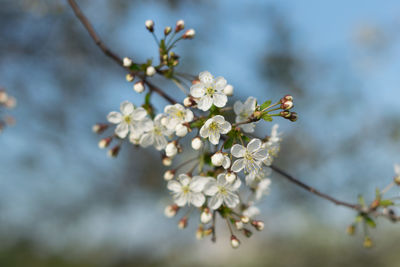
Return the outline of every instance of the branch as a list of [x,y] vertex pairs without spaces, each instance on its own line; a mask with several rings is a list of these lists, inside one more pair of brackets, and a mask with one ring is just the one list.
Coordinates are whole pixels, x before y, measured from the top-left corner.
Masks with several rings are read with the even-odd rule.
[[[126,70],[133,74],[137,74],[132,72],[129,68],[125,68],[123,65],[123,60],[116,53],[111,50],[105,45],[97,34],[93,27],[91,23],[81,10],[75,0],[67,0],[69,4],[74,12],[76,16],[80,21],[96,44],[103,52],[107,56],[114,60],[115,62]],[[145,77],[144,75],[140,75],[140,76],[148,86],[150,90],[155,92],[172,104],[178,103],[176,101],[162,90],[144,79]]]

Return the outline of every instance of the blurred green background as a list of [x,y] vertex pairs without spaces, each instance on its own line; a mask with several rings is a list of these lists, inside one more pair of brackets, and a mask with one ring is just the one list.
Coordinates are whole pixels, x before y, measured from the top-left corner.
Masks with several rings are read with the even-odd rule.
[[[274,175],[270,193],[260,205],[262,212],[259,218],[267,223],[265,230],[242,242],[240,249],[231,250],[227,230],[219,226],[216,245],[207,240],[197,241],[195,235],[196,221],[189,221],[189,228],[181,232],[176,226],[177,220],[164,218],[163,209],[170,201],[162,176],[165,169],[159,163],[159,155],[153,150],[124,146],[118,159],[110,159],[97,146],[98,138],[90,130],[94,123],[105,120],[107,113],[118,108],[120,102],[127,99],[137,104],[142,101],[125,81],[122,70],[97,49],[64,0],[0,0],[0,84],[18,99],[18,107],[11,112],[18,123],[0,135],[0,266],[308,266],[400,266],[400,256],[397,245],[400,235],[399,226],[378,220],[378,228],[371,233],[375,246],[367,251],[362,246],[363,236],[360,230],[355,237],[346,236],[345,227],[353,222],[355,213],[317,198]],[[144,26],[145,19],[154,19],[159,35],[166,25],[173,26],[178,19],[184,19],[188,28],[196,28],[197,35],[193,41],[180,43],[176,51],[181,56],[180,71],[196,74],[204,70],[224,77],[235,86],[235,98],[243,99],[251,95],[261,100],[278,99],[286,94],[293,94],[300,119],[295,123],[277,120],[284,135],[281,154],[276,164],[308,183],[340,199],[355,202],[358,194],[363,193],[368,201],[373,198],[375,188],[387,185],[393,176],[393,163],[400,162],[400,107],[397,100],[400,96],[400,47],[399,43],[400,3],[396,1],[307,1],[168,0],[163,1],[81,0],[80,4],[105,42],[122,56],[129,56],[140,61],[157,56],[157,48]],[[158,78],[154,80],[168,92],[183,97],[175,86]],[[259,131],[260,136],[271,130],[271,125],[265,124]],[[165,104],[162,99],[156,99],[159,105]],[[392,194],[399,195],[396,187]]]

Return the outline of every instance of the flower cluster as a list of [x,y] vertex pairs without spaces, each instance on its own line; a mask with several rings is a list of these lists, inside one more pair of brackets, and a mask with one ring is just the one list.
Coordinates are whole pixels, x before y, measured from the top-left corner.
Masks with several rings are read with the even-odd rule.
[[0,88],[0,134],[6,126],[9,126],[15,124],[15,119],[9,115],[6,115],[2,116],[3,108],[7,109],[11,109],[15,108],[16,104],[16,99],[13,97],[7,94],[7,93],[4,89]]
[[[179,40],[194,38],[194,30],[189,30],[179,37],[174,37],[185,28],[184,21],[177,21],[172,38],[168,38],[172,30],[171,26],[164,29],[164,37],[160,40],[156,37],[154,22],[149,20],[145,24],[147,30],[152,33],[159,48],[160,62],[156,66],[150,61],[142,64],[134,62],[129,57],[123,58],[123,66],[129,70],[127,77],[128,82],[133,82],[138,76],[139,80],[134,85],[134,92],[141,93],[148,89],[141,107],[127,101],[120,104],[120,111],[111,111],[107,117],[108,123],[97,123],[92,129],[97,133],[102,133],[112,126],[112,134],[100,139],[99,148],[109,147],[111,143],[116,142],[109,150],[109,155],[114,157],[118,155],[122,144],[125,140],[137,146],[146,147],[152,146],[161,153],[163,165],[170,166],[176,162],[175,167],[166,171],[163,176],[174,203],[166,207],[165,213],[169,218],[183,212],[178,224],[179,228],[186,228],[193,210],[198,210],[199,224],[196,235],[199,239],[209,235],[215,240],[215,222],[218,216],[226,221],[231,234],[230,243],[235,248],[239,246],[240,242],[235,232],[241,233],[246,237],[250,237],[252,233],[251,227],[259,231],[264,228],[264,223],[254,218],[260,213],[255,204],[268,192],[271,181],[269,177],[270,171],[269,167],[279,151],[281,136],[278,132],[278,125],[273,125],[270,135],[258,138],[254,136],[259,121],[271,122],[277,116],[293,121],[297,120],[297,113],[289,111],[293,108],[293,97],[288,94],[275,103],[271,101],[259,102],[253,97],[249,97],[245,102],[237,101],[229,106],[229,97],[233,95],[233,87],[221,76],[216,77],[206,70],[195,76],[176,72],[175,68],[178,64],[178,56],[171,50]],[[147,78],[157,74],[171,80],[187,95],[181,103],[167,98],[170,103],[161,109],[156,109],[151,103],[152,94],[158,89]],[[182,160],[179,156],[185,149],[183,140],[187,137],[191,138],[191,147],[196,155],[194,158]]]

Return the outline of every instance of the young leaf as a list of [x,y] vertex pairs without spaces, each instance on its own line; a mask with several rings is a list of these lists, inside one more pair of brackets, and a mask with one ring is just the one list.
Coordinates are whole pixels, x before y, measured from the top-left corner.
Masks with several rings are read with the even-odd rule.
[[266,113],[262,115],[261,118],[266,121],[270,121],[269,122],[273,121],[272,116],[267,113]]
[[260,107],[260,110],[262,110],[270,106],[271,104],[271,100],[269,100],[265,101]]
[[380,200],[380,204],[379,202],[380,205],[385,207],[389,206],[394,205],[394,202],[390,200]]
[[375,228],[376,226],[376,222],[375,224],[374,220],[367,216],[365,216],[365,220],[366,224],[372,228]]
[[231,148],[235,139],[233,137],[229,137],[225,143],[224,145],[224,149],[228,149]]

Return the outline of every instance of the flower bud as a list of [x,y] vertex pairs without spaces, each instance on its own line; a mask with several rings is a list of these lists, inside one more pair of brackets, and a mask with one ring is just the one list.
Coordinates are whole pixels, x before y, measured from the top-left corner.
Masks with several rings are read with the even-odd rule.
[[235,224],[236,229],[239,230],[243,229],[243,222],[239,220],[236,220],[234,224]]
[[108,147],[112,140],[112,137],[107,137],[102,139],[101,139],[98,144],[99,148],[103,149],[104,148]]
[[398,185],[400,185],[400,175],[396,175],[398,176],[394,177],[394,182]]
[[204,208],[200,216],[200,219],[201,223],[206,224],[210,222],[212,218],[213,215],[212,214],[209,209],[210,208]]
[[254,219],[251,223],[258,231],[262,231],[264,228],[264,222],[255,220]]
[[285,117],[283,118],[289,119],[291,115],[291,112],[286,110],[280,112],[280,116]]
[[184,21],[185,20],[178,20],[176,23],[175,32],[178,32],[184,29],[185,26]]
[[164,213],[166,217],[170,218],[174,217],[177,213],[179,209],[179,207],[175,204],[171,205],[169,205],[165,208]]
[[289,120],[293,122],[297,121],[298,117],[297,113],[296,112],[292,112],[289,118]]
[[178,124],[175,129],[175,132],[177,136],[182,137],[186,136],[188,132],[188,128],[184,125],[182,124]]
[[111,149],[108,151],[108,155],[111,157],[117,157],[119,153],[120,149],[120,145],[117,145],[115,146]]
[[216,152],[215,154],[211,156],[211,161],[214,166],[221,166],[224,160],[224,155],[220,152]]
[[183,229],[187,227],[188,221],[187,217],[186,216],[181,219],[180,220],[178,223],[178,227],[181,229]]
[[242,222],[246,224],[249,223],[250,219],[248,216],[241,216],[241,218],[240,218]]
[[200,137],[196,136],[198,137],[193,138],[191,142],[191,145],[194,150],[199,150],[203,145],[203,143]]
[[175,172],[174,170],[167,170],[164,174],[164,176],[163,176],[166,181],[172,180],[174,178]]
[[153,20],[146,20],[145,23],[146,28],[151,32],[155,31],[154,30],[154,24]]
[[123,60],[123,66],[126,67],[131,67],[131,66],[133,62],[130,58],[126,57],[124,57]]
[[204,235],[203,232],[204,234],[203,226],[201,225],[199,225],[198,229],[197,227],[196,235],[196,239],[200,240],[202,239]]
[[134,91],[138,93],[142,93],[143,92],[145,88],[144,87],[144,83],[143,81],[139,81],[135,83],[133,87]]
[[171,30],[172,30],[170,26],[166,26],[168,27],[165,27],[164,31],[164,35],[166,36],[170,34]]
[[195,100],[191,97],[186,97],[183,102],[184,106],[187,107],[191,107],[195,105],[196,104]]
[[165,149],[166,155],[168,157],[172,157],[176,155],[178,151],[176,144],[176,142],[172,142],[168,143]]
[[285,95],[283,98],[285,101],[282,102],[289,101],[293,101],[293,96],[290,95]]
[[292,108],[293,106],[293,102],[291,101],[286,101],[281,104],[281,109],[288,110]]
[[151,77],[152,76],[156,73],[156,69],[152,66],[148,66],[146,69],[146,75]]
[[3,104],[7,101],[8,97],[8,95],[4,90],[0,90],[0,103]]
[[232,235],[231,238],[231,244],[232,248],[238,248],[240,245],[240,240],[235,237],[237,236]]
[[248,238],[250,238],[251,237],[253,233],[249,230],[245,228],[243,228],[243,230],[242,230],[244,235]]
[[195,35],[195,31],[194,29],[190,29],[188,30],[183,34],[182,38],[185,39],[193,39]]
[[236,175],[234,172],[228,172],[227,174],[226,172],[225,178],[227,182],[232,183],[235,181],[237,176]]
[[96,123],[98,124],[93,125],[92,130],[95,133],[100,134],[105,131],[108,127],[108,124],[100,123]]
[[366,248],[371,248],[373,245],[373,243],[370,237],[366,236],[364,239],[363,246]]
[[126,75],[126,79],[128,82],[132,82],[134,79],[135,78],[134,75],[133,75],[129,73],[127,74]]
[[169,157],[163,157],[162,160],[162,164],[165,166],[171,166],[172,164],[172,159]]
[[228,86],[227,84],[223,90],[223,93],[228,96],[232,96],[233,95],[234,87],[232,85],[228,84]]
[[347,234],[350,235],[354,235],[356,229],[356,225],[354,224],[352,224],[348,226],[346,230]]

